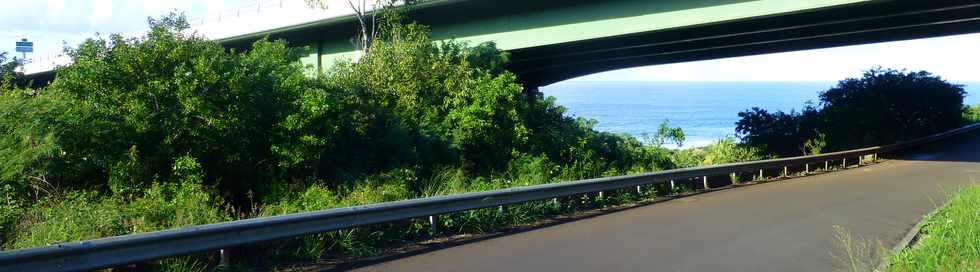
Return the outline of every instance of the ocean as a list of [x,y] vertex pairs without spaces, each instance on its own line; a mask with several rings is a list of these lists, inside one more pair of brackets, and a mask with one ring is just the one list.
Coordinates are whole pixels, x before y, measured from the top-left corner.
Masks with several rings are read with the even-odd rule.
[[[554,96],[558,105],[565,106],[569,115],[598,120],[595,130],[629,134],[642,140],[656,132],[660,123],[666,120],[670,126],[683,128],[686,139],[682,147],[704,146],[724,137],[735,136],[735,123],[738,119],[737,113],[753,107],[757,107],[772,111],[780,110],[784,111],[799,110],[809,103],[818,104],[818,93],[833,86],[836,82],[645,82],[641,81],[613,82],[566,81],[540,88],[546,96]],[[980,83],[966,84],[967,91],[976,95],[968,95],[963,103],[971,105],[980,103]]]

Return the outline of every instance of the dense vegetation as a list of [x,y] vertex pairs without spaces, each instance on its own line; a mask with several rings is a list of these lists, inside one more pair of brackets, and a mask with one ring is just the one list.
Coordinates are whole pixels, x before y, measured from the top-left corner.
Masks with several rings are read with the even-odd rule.
[[21,78],[19,73],[16,68],[20,65],[21,60],[14,58],[8,58],[7,52],[0,52],[0,84],[5,85],[13,84],[18,82]]
[[[595,121],[569,117],[553,98],[526,91],[503,66],[509,56],[490,43],[432,42],[424,25],[406,24],[395,12],[383,16],[380,35],[371,42],[370,53],[355,62],[340,63],[312,78],[298,62],[298,51],[281,41],[259,40],[243,51],[229,50],[212,41],[184,33],[187,23],[177,15],[150,21],[150,32],[139,38],[90,39],[69,52],[75,63],[58,70],[54,83],[40,90],[21,89],[9,79],[0,83],[0,181],[0,246],[10,249],[245,218],[447,194],[759,159],[771,154],[784,156],[894,141],[946,129],[962,122],[962,89],[925,73],[872,70],[861,79],[848,79],[821,95],[822,108],[809,107],[801,113],[771,113],[757,109],[744,112],[738,126],[748,147],[730,138],[702,148],[673,150],[662,147],[666,143],[682,144],[683,132],[664,123],[647,144],[629,136],[594,131]],[[427,224],[413,221],[311,236],[287,242],[242,249],[258,251],[274,258],[316,260],[325,254],[366,255],[385,245],[452,233],[485,232],[509,225],[533,222],[543,216],[635,200],[664,192],[662,188],[646,188],[642,194],[629,193],[561,198],[558,202],[535,202],[498,209],[481,210],[446,216],[438,224],[440,233],[430,233]],[[193,258],[159,263],[160,268],[199,267]],[[878,122],[905,129],[900,135],[869,129]],[[873,131],[852,139],[853,131]]]
[[980,104],[976,105],[974,105],[967,108],[964,112],[964,116],[963,118],[968,122],[974,123],[976,122],[980,122]]
[[888,69],[875,68],[868,71],[860,78],[851,78],[840,81],[835,87],[821,93],[819,107],[809,105],[799,112],[769,112],[763,109],[754,108],[739,113],[736,131],[741,135],[745,144],[761,149],[766,153],[781,156],[793,156],[887,144],[932,134],[958,127],[964,123],[964,111],[963,99],[965,92],[961,85],[952,84],[925,71],[911,72]]
[[[356,62],[341,63],[315,77],[306,76],[295,51],[281,41],[258,40],[246,51],[227,50],[215,42],[183,33],[188,24],[178,15],[150,21],[150,32],[136,39],[117,36],[88,40],[69,52],[75,63],[58,70],[54,83],[40,90],[21,89],[7,81],[0,87],[0,182],[0,244],[10,249],[228,220],[395,200],[699,165],[757,159],[756,150],[739,147],[732,138],[703,149],[675,151],[660,147],[666,142],[683,142],[683,132],[664,123],[649,145],[628,136],[594,131],[595,121],[568,117],[552,98],[525,92],[513,74],[502,69],[508,55],[489,43],[472,46],[456,42],[433,42],[424,26],[404,23],[395,13],[384,18],[381,35],[372,42],[370,53]],[[439,235],[416,221],[319,235],[276,246],[252,248],[247,250],[272,250],[271,257],[315,259],[327,252],[357,255],[370,254],[377,246]],[[439,229],[449,232],[483,232],[514,224],[532,222],[541,216],[624,201],[649,195],[624,194],[598,199],[591,197],[561,199],[559,203],[530,203],[501,210],[474,211],[445,218]],[[165,262],[163,268],[189,264]]]

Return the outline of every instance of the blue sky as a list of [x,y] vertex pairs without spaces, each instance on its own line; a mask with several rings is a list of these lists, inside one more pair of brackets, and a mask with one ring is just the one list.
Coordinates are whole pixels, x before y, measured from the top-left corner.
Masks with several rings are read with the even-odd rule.
[[[626,81],[639,80],[662,81],[833,81],[857,75],[862,71],[877,65],[892,68],[905,68],[915,70],[927,70],[957,82],[980,82],[980,71],[974,67],[980,63],[980,33],[937,38],[774,54],[627,69],[585,76],[574,80],[599,81]],[[42,0],[19,0],[15,6],[16,12],[3,12],[0,16],[0,51],[13,52],[15,40],[25,37],[35,42],[35,59],[60,53],[64,40],[70,47],[97,33],[137,33],[146,28],[146,17],[159,16],[173,10],[183,11],[190,18],[199,18],[254,5],[258,2],[277,2],[272,0]],[[261,20],[274,25],[279,18],[272,17]]]

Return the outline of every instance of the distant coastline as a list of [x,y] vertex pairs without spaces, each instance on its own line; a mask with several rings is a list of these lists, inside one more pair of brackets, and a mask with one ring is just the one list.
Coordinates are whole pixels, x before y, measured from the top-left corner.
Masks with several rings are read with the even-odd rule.
[[[735,136],[735,123],[738,119],[737,112],[753,107],[781,111],[800,110],[809,101],[816,103],[819,93],[833,86],[837,82],[823,81],[609,81],[566,81],[540,88],[545,95],[556,97],[557,104],[564,106],[571,116],[597,120],[596,130],[618,133],[627,133],[642,141],[645,135],[652,135],[662,121],[669,120],[670,125],[684,129],[686,139],[682,148],[703,146],[723,138]],[[969,105],[980,104],[980,82],[956,82],[963,85],[968,94],[963,103]]]

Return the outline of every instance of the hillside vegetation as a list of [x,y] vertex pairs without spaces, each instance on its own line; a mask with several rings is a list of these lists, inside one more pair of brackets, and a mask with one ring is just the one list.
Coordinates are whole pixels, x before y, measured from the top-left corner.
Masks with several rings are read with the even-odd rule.
[[[595,131],[593,120],[569,117],[553,98],[522,88],[515,75],[503,69],[509,55],[490,43],[434,42],[423,25],[408,23],[395,12],[382,16],[381,35],[371,44],[371,52],[356,62],[342,62],[312,77],[297,61],[302,48],[291,48],[283,41],[258,40],[245,51],[229,50],[212,41],[185,32],[188,23],[179,15],[149,20],[150,29],[143,37],[127,38],[118,35],[88,40],[69,52],[74,64],[59,69],[52,85],[38,90],[20,88],[8,78],[0,86],[0,241],[5,250],[215,222],[388,201],[704,165],[756,160],[768,157],[888,142],[939,131],[960,124],[964,115],[961,103],[963,90],[923,73],[906,74],[889,70],[872,70],[862,79],[846,80],[823,95],[823,109],[809,108],[801,114],[770,113],[757,109],[744,113],[739,125],[745,144],[726,138],[703,148],[672,150],[661,145],[684,142],[683,131],[664,123],[648,144],[626,135]],[[444,216],[434,234],[426,222],[409,221],[310,236],[279,243],[237,249],[268,257],[267,261],[317,260],[325,255],[366,256],[388,245],[457,233],[480,233],[534,221],[544,216],[621,203],[668,192],[649,187],[641,193],[582,196]],[[888,99],[890,91],[864,99],[877,81],[914,93],[936,93],[937,105],[873,104],[881,107],[852,106]],[[203,270],[214,257],[206,255],[153,262],[151,270]],[[895,136],[868,131],[875,122],[896,121],[906,130]],[[914,115],[891,111],[895,105],[916,110]],[[866,121],[847,123],[838,120],[864,116]],[[853,132],[874,133],[851,139]],[[907,86],[924,86],[932,89],[921,91]]]
[[[568,117],[552,98],[523,89],[513,74],[502,69],[509,56],[490,43],[476,45],[431,41],[425,26],[404,23],[397,15],[388,15],[370,53],[357,62],[341,63],[315,77],[308,77],[297,60],[299,51],[280,41],[258,40],[246,51],[229,50],[210,40],[183,33],[188,25],[180,15],[150,20],[150,31],[143,37],[127,38],[118,35],[88,40],[69,52],[75,63],[59,69],[52,85],[39,90],[22,89],[5,82],[0,95],[0,209],[0,234],[4,248],[12,249],[245,218],[413,198],[659,170],[692,165],[758,159],[760,155],[726,140],[706,152],[688,152],[680,162],[675,151],[653,144],[643,144],[630,136],[594,131],[595,121]],[[325,254],[370,255],[379,245],[434,236],[419,221],[313,236],[280,246],[252,248],[288,259],[316,259]],[[567,199],[557,205],[529,204],[500,211],[478,211],[443,220],[441,229],[457,232],[482,232],[513,224],[534,221],[538,216],[626,200]],[[665,125],[654,138],[661,143],[683,141],[683,131]]]
[[746,144],[762,150],[767,153],[782,156],[794,156],[888,144],[920,137],[956,128],[968,122],[963,116],[972,112],[963,105],[965,92],[962,86],[950,83],[940,77],[925,71],[910,71],[874,68],[865,72],[862,77],[844,79],[832,88],[820,93],[819,105],[809,105],[799,112],[770,112],[764,109],[754,108],[739,113],[736,130]]

